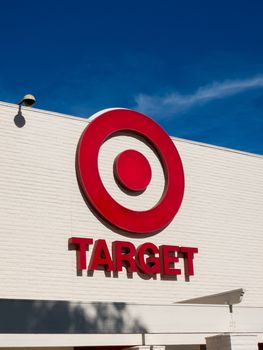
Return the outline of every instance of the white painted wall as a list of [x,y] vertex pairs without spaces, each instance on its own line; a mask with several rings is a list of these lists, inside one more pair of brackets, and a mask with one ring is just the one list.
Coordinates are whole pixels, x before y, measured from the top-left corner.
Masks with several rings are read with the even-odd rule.
[[[183,161],[186,179],[185,197],[181,209],[170,225],[160,233],[147,239],[129,238],[136,246],[148,240],[157,245],[168,244],[199,247],[199,253],[194,260],[196,275],[188,282],[180,275],[177,281],[154,279],[146,280],[135,274],[132,279],[127,278],[126,273],[120,273],[118,278],[106,277],[103,271],[96,271],[93,276],[77,276],[75,266],[75,251],[68,251],[68,237],[75,236],[105,239],[109,242],[128,239],[110,230],[92,214],[80,194],[75,172],[75,159],[76,147],[81,134],[88,122],[84,120],[33,109],[23,109],[27,125],[18,129],[13,120],[18,108],[12,105],[0,104],[0,236],[1,240],[0,251],[0,298],[67,300],[87,302],[94,301],[114,301],[144,304],[171,304],[177,301],[243,287],[246,291],[242,306],[263,306],[263,277],[262,273],[263,259],[262,249],[263,239],[263,158],[261,157],[175,139],[174,141]],[[109,147],[105,144],[100,155],[100,167],[109,192],[129,207],[143,208],[154,204],[161,192],[163,183],[158,162],[146,145],[130,138],[120,137]],[[154,169],[154,184],[141,200],[118,193],[111,174],[112,160],[116,153],[134,144],[149,158]]]

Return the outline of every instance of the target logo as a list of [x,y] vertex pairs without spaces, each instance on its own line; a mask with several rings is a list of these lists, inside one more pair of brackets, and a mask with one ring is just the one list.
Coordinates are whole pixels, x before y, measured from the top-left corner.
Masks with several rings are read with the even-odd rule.
[[[178,152],[174,144],[168,135],[158,124],[148,117],[135,111],[124,109],[115,109],[103,112],[93,119],[84,131],[80,139],[77,151],[77,160],[76,164],[79,183],[86,198],[99,215],[112,225],[122,230],[136,234],[154,233],[161,230],[170,223],[180,208],[184,192],[184,173],[182,163]],[[108,139],[116,136],[121,133],[125,133],[138,138],[152,149],[157,156],[163,170],[165,185],[160,199],[152,208],[140,211],[127,208],[112,197],[104,185],[99,170],[98,160],[100,148]],[[152,171],[151,166],[145,155],[135,149],[128,149],[117,155],[112,166],[115,180],[121,189],[129,196],[134,195],[140,196],[148,187],[152,179]]]

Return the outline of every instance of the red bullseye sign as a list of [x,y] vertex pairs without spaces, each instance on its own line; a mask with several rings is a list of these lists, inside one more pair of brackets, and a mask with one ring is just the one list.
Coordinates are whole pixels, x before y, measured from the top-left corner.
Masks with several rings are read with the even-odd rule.
[[[77,173],[80,184],[85,196],[98,213],[111,224],[122,230],[138,234],[152,233],[160,230],[169,224],[176,214],[182,202],[184,190],[184,173],[182,163],[179,155],[171,139],[161,127],[150,118],[140,113],[134,111],[123,109],[116,109],[104,112],[91,122],[84,131],[79,142],[77,153]],[[143,211],[139,211],[128,209],[117,202],[108,192],[103,184],[99,173],[98,164],[98,156],[101,145],[109,138],[120,132],[128,132],[129,134],[138,135],[148,144],[154,149],[162,165],[165,177],[165,185],[163,193],[160,200],[153,208]],[[114,166],[115,177],[121,186],[131,191],[138,192],[142,191],[146,189],[151,179],[151,167],[144,155],[137,151],[133,150],[128,150],[123,152],[115,159]]]

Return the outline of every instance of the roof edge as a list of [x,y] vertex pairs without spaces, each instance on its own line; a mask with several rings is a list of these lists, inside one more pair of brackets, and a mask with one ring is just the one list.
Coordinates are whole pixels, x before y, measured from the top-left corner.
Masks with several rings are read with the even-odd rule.
[[[173,140],[178,142],[187,143],[203,147],[211,148],[227,152],[259,158],[263,159],[263,155],[243,151],[229,148],[221,146],[214,145],[197,141],[189,140],[190,139],[185,139],[169,135],[172,139]],[[24,110],[32,111],[32,112],[50,115],[56,116],[64,118],[76,120],[87,123],[89,122],[89,117],[85,118],[83,117],[79,117],[71,115],[40,109],[28,107],[23,107]],[[0,106],[6,107],[17,110],[18,109],[18,105],[16,104],[0,101]]]

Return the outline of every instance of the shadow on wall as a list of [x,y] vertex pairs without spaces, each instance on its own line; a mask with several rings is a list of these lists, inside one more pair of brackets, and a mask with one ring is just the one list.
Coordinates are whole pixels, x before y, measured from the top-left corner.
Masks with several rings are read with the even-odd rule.
[[18,112],[18,113],[19,114],[15,115],[14,120],[15,125],[19,128],[21,128],[25,126],[26,122],[26,121],[23,115],[21,110],[21,106],[20,105]]
[[0,333],[103,333],[144,333],[148,331],[138,320],[131,317],[124,303],[92,303],[88,304],[72,303],[64,301],[47,301],[4,299],[0,299]]

